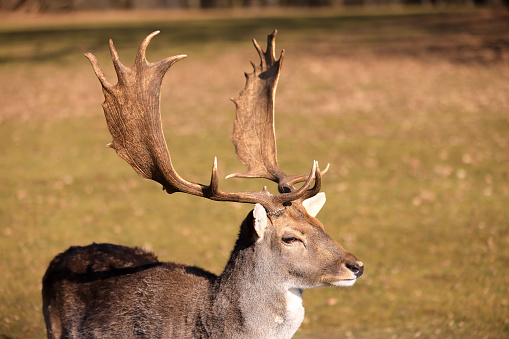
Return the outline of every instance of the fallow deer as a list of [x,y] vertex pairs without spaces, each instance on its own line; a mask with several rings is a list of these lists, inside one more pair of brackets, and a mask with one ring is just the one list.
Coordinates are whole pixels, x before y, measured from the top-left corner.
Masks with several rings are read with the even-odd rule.
[[[213,165],[210,185],[203,185],[185,180],[174,170],[163,134],[159,107],[161,82],[168,68],[186,55],[173,56],[155,63],[147,63],[145,50],[157,31],[144,38],[131,69],[123,65],[111,40],[110,49],[118,80],[117,85],[110,85],[93,54],[86,54],[102,86],[105,99],[103,107],[113,141],[109,145],[142,177],[157,181],[169,193],[182,192],[214,200],[256,204],[241,225],[238,238],[222,273],[217,276],[200,268],[158,261],[156,256],[141,249],[109,244],[96,244],[70,248],[53,259],[43,279],[43,309],[48,338],[291,338],[304,319],[302,295],[304,289],[322,286],[351,286],[363,273],[363,264],[353,255],[345,250],[326,233],[323,226],[315,217],[325,201],[325,194],[320,192],[322,175],[315,160],[310,175],[287,175],[278,167],[274,126],[274,99],[285,50],[278,59],[275,55],[275,31],[268,37],[266,52],[252,39],[261,61],[260,65],[253,65],[254,71],[246,76],[246,86],[235,101],[236,116],[232,138],[238,158],[247,166],[247,172],[233,174],[227,177],[252,178],[265,178],[278,183],[278,194],[271,194],[265,186],[260,192],[234,192],[218,190],[217,160]],[[299,188],[294,187],[299,182],[304,184]]]

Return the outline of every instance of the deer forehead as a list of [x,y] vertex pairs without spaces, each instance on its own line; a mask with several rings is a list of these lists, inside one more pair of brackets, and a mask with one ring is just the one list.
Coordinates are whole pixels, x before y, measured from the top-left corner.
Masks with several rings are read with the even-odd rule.
[[271,218],[271,223],[276,231],[278,235],[289,229],[295,231],[304,235],[312,233],[324,233],[324,227],[321,222],[317,219],[309,215],[306,211],[302,206],[295,206],[298,205],[294,203],[290,206],[286,207],[286,211],[281,215],[275,218]]

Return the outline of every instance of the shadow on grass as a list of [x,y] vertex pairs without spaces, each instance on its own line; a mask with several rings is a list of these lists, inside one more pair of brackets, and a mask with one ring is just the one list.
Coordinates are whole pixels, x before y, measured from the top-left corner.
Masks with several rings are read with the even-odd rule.
[[[86,27],[61,27],[37,30],[19,30],[0,33],[0,64],[19,63],[35,63],[49,61],[59,61],[86,52],[105,51],[104,45],[110,38],[114,40],[117,49],[132,48],[151,32],[160,29],[163,33],[158,39],[159,43],[150,47],[154,51],[177,47],[180,53],[207,45],[219,45],[243,43],[255,37],[261,40],[275,28],[285,32],[285,40],[306,43],[312,45],[319,42],[327,42],[329,47],[319,52],[333,54],[347,50],[349,55],[359,48],[366,48],[379,52],[392,55],[404,54],[422,56],[422,54],[443,55],[454,61],[468,61],[468,59],[477,59],[492,50],[495,56],[483,57],[489,61],[501,61],[509,50],[509,24],[506,15],[484,15],[472,13],[413,13],[407,14],[313,16],[303,17],[227,18],[153,21],[147,20],[133,23],[103,24]],[[456,38],[460,35],[475,37],[466,42]]]

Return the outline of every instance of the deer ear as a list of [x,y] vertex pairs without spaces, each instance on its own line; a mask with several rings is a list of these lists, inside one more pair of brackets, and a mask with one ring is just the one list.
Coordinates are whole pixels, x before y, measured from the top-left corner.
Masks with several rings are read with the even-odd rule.
[[267,214],[264,207],[260,204],[257,203],[254,208],[253,212],[254,222],[254,227],[257,234],[259,238],[263,238],[263,235],[267,226],[268,221],[267,220]]
[[302,204],[308,213],[310,215],[314,217],[317,215],[325,203],[326,201],[325,193],[324,192],[320,192],[314,196],[305,200]]

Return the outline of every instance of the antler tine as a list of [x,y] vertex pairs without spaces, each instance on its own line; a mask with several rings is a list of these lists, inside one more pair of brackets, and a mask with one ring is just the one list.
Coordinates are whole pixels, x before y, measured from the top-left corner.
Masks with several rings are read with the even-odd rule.
[[120,60],[118,53],[115,47],[112,39],[110,39],[109,42],[110,52],[112,60],[117,76],[118,83],[123,84],[125,81],[127,69]]
[[[307,181],[308,177],[308,175],[294,175],[292,176],[288,176],[287,181],[286,179],[286,184],[292,186],[300,182],[304,182]],[[330,163],[328,163],[325,169],[321,171],[320,170],[320,175],[323,177],[328,171],[330,167]]]
[[[271,60],[270,61],[268,60],[266,61],[273,62],[276,60],[275,49],[275,39],[277,34],[277,30],[275,29],[267,38],[267,49],[265,57]],[[284,50],[282,50],[282,53],[284,53]]]
[[95,73],[101,84],[103,88],[110,91],[112,86],[106,78],[99,64],[97,59],[93,54],[89,53],[84,53],[85,57],[87,57],[91,64]]
[[207,196],[211,196],[218,195],[219,193],[218,186],[219,186],[218,182],[219,182],[217,171],[217,157],[215,157],[214,160],[211,176],[210,185],[206,187],[204,191]]
[[315,180],[315,184],[314,187],[306,191],[299,199],[304,200],[314,196],[319,193],[321,189],[322,177],[323,173],[327,171],[328,167],[322,172],[321,173],[318,164],[318,162],[316,162]]
[[[266,60],[265,55],[262,49],[258,43],[256,39],[252,39],[253,44],[258,53],[260,58],[261,64],[262,69],[266,69]],[[251,62],[252,65],[255,70],[256,66],[255,64]]]
[[146,50],[153,37],[159,34],[160,32],[161,31],[157,30],[148,35],[142,42],[139,47],[135,61],[135,63],[138,63],[147,62],[146,57]]
[[265,187],[261,192],[242,192],[220,191],[218,187],[217,160],[215,156],[212,170],[210,184],[209,186],[204,186],[203,189],[204,197],[214,200],[221,201],[230,201],[246,203],[260,203],[267,211],[273,211],[278,208],[273,197]]

